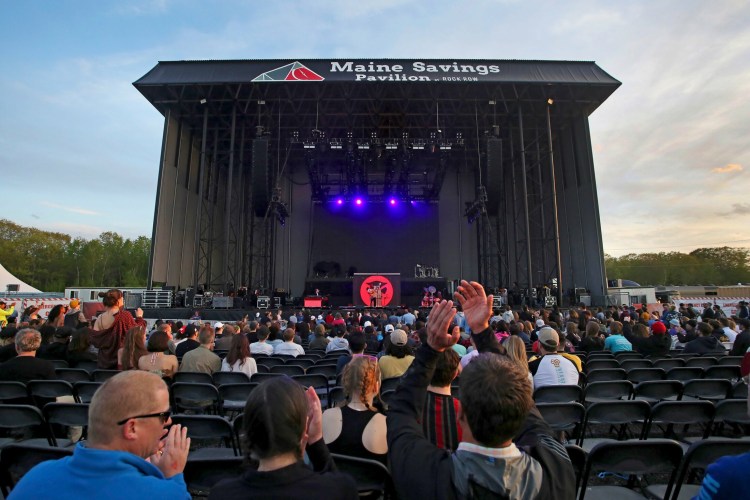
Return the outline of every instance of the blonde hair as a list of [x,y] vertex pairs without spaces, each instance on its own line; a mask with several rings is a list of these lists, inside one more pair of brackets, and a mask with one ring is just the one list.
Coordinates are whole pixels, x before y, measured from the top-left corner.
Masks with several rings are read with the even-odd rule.
[[505,341],[504,345],[507,355],[513,362],[515,364],[524,369],[527,373],[529,372],[528,359],[524,342],[517,336],[512,335]]
[[354,394],[357,394],[361,400],[369,410],[376,411],[369,403],[369,395],[377,396],[379,391],[381,376],[380,368],[376,359],[369,356],[356,356],[345,366],[342,376],[342,385],[349,400],[351,400]]

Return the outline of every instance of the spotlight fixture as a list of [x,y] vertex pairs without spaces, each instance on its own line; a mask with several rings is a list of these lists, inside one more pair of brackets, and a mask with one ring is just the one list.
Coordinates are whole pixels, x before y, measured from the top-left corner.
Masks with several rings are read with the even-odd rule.
[[360,206],[364,203],[363,202],[362,198],[359,198],[359,197],[355,199],[355,205]]

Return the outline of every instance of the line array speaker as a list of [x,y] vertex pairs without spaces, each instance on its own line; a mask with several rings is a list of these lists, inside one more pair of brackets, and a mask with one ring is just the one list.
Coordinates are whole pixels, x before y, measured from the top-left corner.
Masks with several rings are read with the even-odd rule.
[[254,139],[252,142],[252,173],[251,177],[252,183],[252,201],[254,213],[258,217],[263,217],[265,214],[270,201],[270,183],[268,153],[268,139]]
[[485,183],[488,198],[487,205],[487,210],[490,215],[498,215],[500,204],[502,197],[502,140],[498,138],[492,137],[487,139]]

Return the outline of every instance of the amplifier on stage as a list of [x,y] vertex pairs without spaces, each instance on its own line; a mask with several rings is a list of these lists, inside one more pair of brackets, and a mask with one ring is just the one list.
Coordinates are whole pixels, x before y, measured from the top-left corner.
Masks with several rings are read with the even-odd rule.
[[257,307],[260,309],[268,309],[270,305],[270,297],[266,296],[258,296],[257,301]]
[[323,297],[317,296],[306,296],[304,299],[304,307],[309,308],[322,308]]

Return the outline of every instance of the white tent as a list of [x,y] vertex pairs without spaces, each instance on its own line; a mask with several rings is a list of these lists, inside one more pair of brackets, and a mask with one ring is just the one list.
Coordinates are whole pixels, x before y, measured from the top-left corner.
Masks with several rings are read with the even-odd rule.
[[18,285],[17,293],[42,293],[41,291],[31,286],[17,278],[7,270],[0,263],[0,292],[4,292],[7,291],[7,285]]

